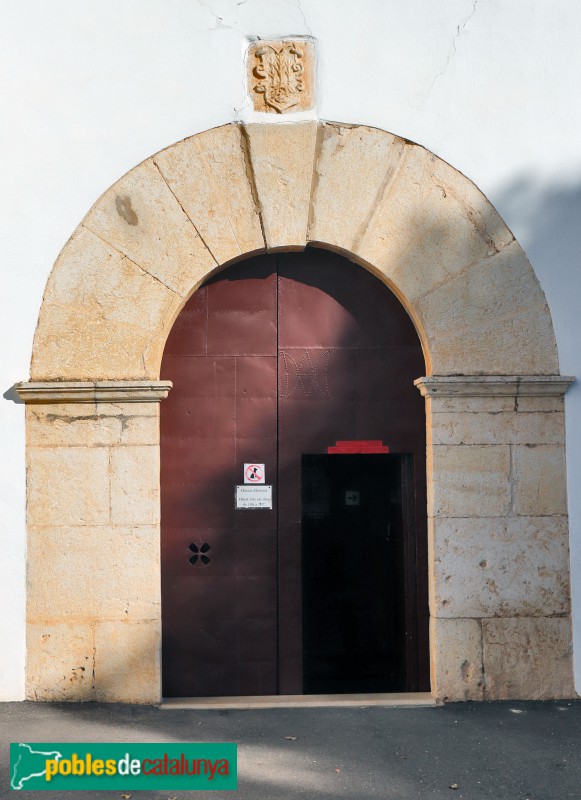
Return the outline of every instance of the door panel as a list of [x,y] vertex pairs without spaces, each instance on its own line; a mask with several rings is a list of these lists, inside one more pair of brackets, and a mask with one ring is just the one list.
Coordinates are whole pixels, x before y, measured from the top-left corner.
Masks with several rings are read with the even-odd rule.
[[[179,315],[167,341],[161,374],[175,384],[161,408],[163,665],[163,691],[165,696],[303,693],[303,558],[301,490],[303,455],[324,453],[339,439],[383,439],[392,453],[411,454],[407,482],[409,531],[400,579],[405,595],[405,619],[398,637],[405,646],[404,663],[409,688],[427,688],[427,580],[425,574],[425,423],[423,402],[412,381],[424,373],[423,357],[414,326],[395,297],[370,274],[333,253],[309,250],[303,253],[256,257],[223,271],[198,290]],[[273,486],[274,510],[235,511],[234,487],[242,482],[245,462],[266,463],[266,483]],[[421,571],[416,584],[415,566]]]
[[169,336],[161,371],[175,382],[161,415],[162,469],[162,518],[163,694],[169,696],[272,694],[277,692],[277,570],[276,511],[234,511],[234,485],[242,482],[243,463],[256,460],[272,465],[270,480],[276,463],[276,259],[264,256],[209,282],[185,306]]
[[[427,579],[424,566],[426,561],[425,428],[424,402],[412,383],[425,369],[417,333],[401,304],[374,276],[331,252],[279,255],[278,275],[279,367],[278,425],[279,429],[279,525],[301,521],[301,464],[304,454],[323,454],[338,440],[383,440],[390,448],[390,453],[411,453],[413,478],[408,490],[415,522],[406,528],[413,542],[398,591],[405,594],[406,619],[398,635],[409,644],[403,669],[407,688],[428,687],[427,640]],[[279,627],[279,682],[281,694],[292,693],[304,677],[299,658],[294,658],[295,674],[283,660],[283,654],[299,650],[294,638],[304,619],[303,604],[291,603],[291,589],[279,578],[279,602],[284,603],[288,613]],[[415,578],[416,562],[423,571],[419,583]],[[386,596],[385,587],[374,587],[379,595]],[[300,526],[294,527],[297,536],[301,535]]]

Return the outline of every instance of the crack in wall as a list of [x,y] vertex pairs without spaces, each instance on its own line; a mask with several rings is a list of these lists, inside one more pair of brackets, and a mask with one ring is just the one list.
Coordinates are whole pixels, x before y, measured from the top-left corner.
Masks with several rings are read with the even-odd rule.
[[439,78],[441,78],[448,70],[452,60],[457,55],[457,43],[462,34],[465,30],[467,26],[474,16],[476,12],[479,0],[472,0],[472,7],[470,13],[462,20],[457,24],[455,33],[452,40],[452,46],[449,52],[443,69],[435,75],[428,89],[426,96],[426,101],[429,99],[435,85]]
[[[236,27],[237,19],[237,15],[231,25],[224,22],[224,17],[220,16],[212,7],[211,4],[202,0],[195,0],[198,6],[207,10],[214,19],[214,27],[207,28],[208,31],[213,31],[221,29],[230,30],[235,30],[241,33],[244,33]],[[245,0],[241,3],[236,3],[236,6],[242,5]]]
[[282,0],[283,3],[290,5],[298,10],[303,20],[305,28],[310,36],[315,37],[307,21],[306,15],[303,9],[301,4],[301,0],[296,0],[296,3],[291,0]]
[[[231,21],[225,21],[227,16],[218,14],[215,10],[211,3],[204,0],[195,0],[197,5],[201,8],[205,9],[214,19],[214,26],[206,29],[207,31],[224,30],[233,30],[245,36],[253,35],[254,31],[243,30],[239,25],[239,8],[249,2],[249,0],[239,0],[234,5]],[[308,23],[305,12],[301,4],[301,0],[280,0],[281,4],[287,5],[297,10],[301,17],[304,28],[310,36],[314,36]],[[294,29],[295,25],[289,19],[290,25],[284,21],[284,27],[288,29]]]

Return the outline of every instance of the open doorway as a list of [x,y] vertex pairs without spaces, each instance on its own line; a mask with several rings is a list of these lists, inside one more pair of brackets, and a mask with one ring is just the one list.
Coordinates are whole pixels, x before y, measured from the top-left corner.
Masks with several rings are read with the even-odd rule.
[[412,617],[414,573],[409,569],[405,551],[414,550],[413,455],[362,454],[320,455],[303,455],[302,507],[303,690],[306,694],[404,692],[413,685],[412,664],[407,664],[406,639],[406,612]]

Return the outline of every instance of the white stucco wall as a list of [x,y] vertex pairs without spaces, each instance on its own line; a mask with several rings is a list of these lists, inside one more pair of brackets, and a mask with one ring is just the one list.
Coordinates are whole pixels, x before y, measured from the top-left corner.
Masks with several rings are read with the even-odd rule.
[[[32,339],[46,278],[61,247],[94,200],[125,171],[161,148],[194,133],[236,119],[242,107],[244,73],[241,56],[245,36],[312,35],[318,39],[319,117],[377,126],[424,145],[470,177],[494,203],[527,252],[546,293],[557,332],[562,373],[581,376],[581,316],[577,308],[581,290],[581,104],[581,59],[577,37],[581,16],[578,0],[507,2],[503,0],[407,0],[137,0],[50,0],[4,0],[0,13],[2,188],[0,195],[0,254],[3,283],[0,320],[0,388],[10,399],[0,401],[2,456],[0,467],[0,700],[23,697],[25,516],[23,406],[11,402],[10,386],[27,377]],[[568,454],[576,649],[581,654],[581,472],[581,388],[574,386],[567,397]],[[577,659],[578,690],[581,686],[581,655]]]

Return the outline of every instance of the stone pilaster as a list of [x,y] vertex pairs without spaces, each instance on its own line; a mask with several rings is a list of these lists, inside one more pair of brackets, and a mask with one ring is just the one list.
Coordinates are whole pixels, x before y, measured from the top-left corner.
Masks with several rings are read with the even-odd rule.
[[34,700],[158,702],[161,696],[160,653],[161,618],[159,544],[159,400],[166,396],[172,384],[158,381],[124,381],[120,382],[20,383],[17,393],[26,401],[28,522],[27,697]]
[[428,489],[432,687],[439,699],[544,699],[574,696],[572,676],[569,565],[564,438],[563,395],[572,379],[555,376],[512,376],[452,377],[436,376],[415,382],[426,399],[428,440]]

